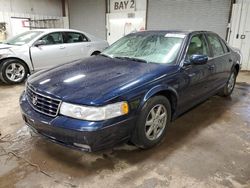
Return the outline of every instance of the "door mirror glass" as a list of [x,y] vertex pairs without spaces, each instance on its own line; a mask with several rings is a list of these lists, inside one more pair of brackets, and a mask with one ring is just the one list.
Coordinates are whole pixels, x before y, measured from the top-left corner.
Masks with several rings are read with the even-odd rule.
[[46,45],[46,41],[44,40],[39,40],[35,42],[34,46],[39,47],[37,46]]
[[207,55],[203,55],[195,54],[191,56],[190,59],[190,63],[194,64],[199,65],[207,63],[208,59],[208,56]]

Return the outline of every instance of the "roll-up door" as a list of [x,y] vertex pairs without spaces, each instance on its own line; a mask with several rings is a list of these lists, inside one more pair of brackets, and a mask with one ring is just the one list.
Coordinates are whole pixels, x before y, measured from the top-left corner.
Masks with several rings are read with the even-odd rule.
[[228,24],[228,19],[230,11],[230,0],[149,0],[148,3],[147,29],[172,29],[195,30],[209,30],[218,33],[221,37],[225,38]]
[[106,40],[105,13],[106,15],[106,1],[104,0],[70,0],[68,1],[69,5],[69,20],[70,28],[73,29],[77,29],[91,34]]

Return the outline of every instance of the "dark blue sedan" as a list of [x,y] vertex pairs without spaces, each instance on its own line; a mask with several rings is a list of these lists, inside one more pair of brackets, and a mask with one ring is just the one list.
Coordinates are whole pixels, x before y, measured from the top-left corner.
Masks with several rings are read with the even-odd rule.
[[24,121],[31,129],[57,143],[87,151],[94,151],[112,147],[120,143],[130,141],[140,148],[149,148],[157,144],[163,139],[170,122],[184,112],[213,95],[229,96],[233,91],[237,75],[240,69],[241,61],[241,56],[239,52],[231,48],[215,33],[203,31],[188,32],[180,31],[146,31],[127,35],[116,42],[99,55],[59,66],[49,70],[37,73],[29,77],[25,90],[19,99]]

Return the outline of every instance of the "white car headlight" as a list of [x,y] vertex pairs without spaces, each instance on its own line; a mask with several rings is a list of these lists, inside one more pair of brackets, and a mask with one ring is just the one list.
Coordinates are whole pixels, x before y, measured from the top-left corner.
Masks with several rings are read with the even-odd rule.
[[99,121],[108,119],[116,117],[127,114],[129,112],[128,103],[126,102],[119,102],[112,104],[100,107],[86,106],[72,104],[64,102],[61,105],[60,110],[60,114],[78,119],[86,120],[91,121]]

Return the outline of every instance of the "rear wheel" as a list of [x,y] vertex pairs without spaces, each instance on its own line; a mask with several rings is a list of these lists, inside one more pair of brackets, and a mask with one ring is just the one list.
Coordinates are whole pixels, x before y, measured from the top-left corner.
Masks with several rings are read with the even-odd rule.
[[170,104],[167,98],[163,96],[155,96],[148,100],[143,107],[138,119],[135,131],[134,132],[132,138],[132,142],[137,146],[144,149],[147,149],[161,142],[165,135],[167,126],[170,122],[171,116],[171,109]]
[[224,87],[220,92],[219,95],[222,96],[226,97],[231,95],[231,93],[232,93],[236,82],[237,72],[234,68],[233,71],[231,73],[226,85]]
[[16,59],[8,59],[3,62],[1,67],[0,70],[0,77],[3,82],[10,84],[15,84],[23,82],[26,78],[28,73],[28,69],[26,65],[21,61]]

